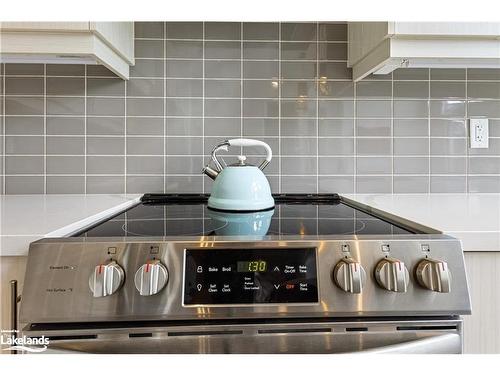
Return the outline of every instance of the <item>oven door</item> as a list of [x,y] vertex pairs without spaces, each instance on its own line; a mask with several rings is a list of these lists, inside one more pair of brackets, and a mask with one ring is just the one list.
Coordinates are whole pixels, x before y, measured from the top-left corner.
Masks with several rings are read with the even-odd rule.
[[455,319],[440,320],[388,321],[314,322],[241,324],[217,324],[158,326],[134,326],[114,328],[97,328],[87,327],[59,329],[53,327],[47,330],[25,330],[24,335],[37,336],[45,335],[50,341],[46,353],[136,353],[149,354],[153,353],[176,354],[280,354],[388,353],[449,354],[462,353],[462,321]]

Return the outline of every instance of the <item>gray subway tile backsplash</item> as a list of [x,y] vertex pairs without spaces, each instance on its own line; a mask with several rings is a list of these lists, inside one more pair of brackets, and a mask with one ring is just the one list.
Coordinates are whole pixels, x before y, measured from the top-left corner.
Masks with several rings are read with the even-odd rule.
[[434,118],[463,118],[465,115],[465,109],[466,105],[465,101],[455,100],[434,100],[430,102],[430,116]]
[[165,22],[135,22],[134,29],[136,39],[137,38],[156,38],[160,39],[164,37],[165,27]]
[[[67,175],[72,174],[85,175],[85,156],[71,156],[67,155],[61,156],[55,155],[51,155],[46,157],[46,168],[47,174],[62,174]],[[91,173],[90,171],[87,173]],[[88,160],[87,163],[88,166]]]
[[242,57],[246,60],[277,60],[279,57],[279,42],[254,42],[244,41],[243,44]]
[[315,41],[317,38],[317,23],[281,23],[281,36],[282,40],[287,41]]
[[423,81],[396,81],[393,85],[393,92],[394,98],[403,99],[409,98],[418,99],[427,99],[429,96],[429,82]]
[[430,85],[430,97],[434,99],[455,99],[453,98],[461,99],[465,98],[466,89],[466,85],[464,81],[460,82],[451,82],[433,81]]
[[[131,70],[131,80],[124,81],[101,65],[0,64],[0,193],[13,194],[187,192],[209,192],[213,183],[199,172],[213,147],[225,138],[250,137],[265,140],[273,148],[274,160],[266,170],[273,192],[401,193],[500,192],[500,69],[398,69],[390,74],[369,76],[354,85],[347,63],[347,25],[343,23],[138,22],[135,26],[136,38],[135,46],[136,64]],[[486,149],[468,149],[467,117],[490,117],[490,147]],[[257,163],[263,158],[261,150],[248,148],[248,162]],[[225,159],[230,163],[239,150],[232,150]]]
[[223,22],[225,23],[217,22],[206,22],[205,25],[205,35],[204,33],[206,39],[227,40],[240,40],[241,36],[241,23],[235,22]]
[[4,86],[5,84],[5,95],[44,95],[44,79],[40,77],[12,77],[6,76]]
[[279,30],[280,28],[278,23],[252,22],[243,23],[243,39],[248,40],[279,40]]
[[5,157],[5,173],[10,175],[23,174],[43,174],[44,170],[44,159],[34,156],[21,156],[13,155]]
[[500,190],[500,180],[498,176],[470,176],[468,180],[468,192],[475,193],[498,193]]
[[166,31],[166,38],[171,39],[203,39],[203,22],[167,22],[164,27]]
[[431,176],[430,181],[430,193],[464,193],[467,191],[466,180],[465,176]]
[[[87,96],[125,96],[125,82],[121,80],[114,78],[89,78],[86,83],[87,87]],[[84,90],[80,90],[80,83],[83,89],[85,85],[84,79],[78,79],[78,81],[72,81],[71,83],[74,87],[72,92],[76,92],[80,91],[79,95],[83,95]],[[61,85],[64,83],[60,82],[57,84]],[[61,89],[58,90],[62,91]]]
[[21,117],[15,116],[5,117],[5,135],[44,135],[44,118],[41,116],[25,116]]
[[46,183],[46,194],[83,194],[85,191],[85,180],[84,176],[47,176]]
[[87,115],[92,116],[121,116],[125,115],[125,98],[114,98],[92,97],[88,97],[86,101],[86,111]]
[[409,174],[414,175],[425,174],[429,174],[429,160],[430,160],[428,156],[423,157],[421,156],[408,156],[410,157],[395,156],[393,161],[394,169],[394,173],[397,175],[407,175]]
[[86,161],[86,169],[88,174],[95,175],[93,174],[103,175],[124,174],[125,168],[125,158],[122,156],[101,156],[87,156]]
[[125,135],[125,117],[87,117],[86,135]]
[[394,176],[393,189],[393,193],[403,193],[401,194],[410,193],[429,193],[429,176]]
[[[155,77],[159,78],[163,77],[164,73],[164,69],[165,65],[163,60],[158,59],[156,60],[148,59],[148,60],[136,58],[135,61],[135,65],[130,68],[130,77]],[[171,63],[167,64],[167,69]]]
[[428,119],[393,119],[393,135],[396,137],[423,137],[428,136],[429,132],[429,123]]
[[6,116],[15,115],[44,115],[44,101],[43,97],[16,96],[9,96],[5,95],[4,98],[5,103],[4,110]]
[[164,58],[164,42],[161,40],[137,40],[134,47],[135,57],[138,58]]
[[[85,115],[85,99],[82,97],[46,97],[46,111],[47,115]],[[111,114],[116,114],[112,112],[107,112],[110,108],[106,106],[107,110],[103,110],[103,112]],[[91,97],[87,99],[87,105],[91,101]],[[93,112],[88,110],[87,114],[91,114]],[[101,101],[97,99],[94,101],[98,102]],[[87,106],[87,110],[90,108]]]
[[[71,96],[81,96],[85,95],[85,79],[82,77],[74,78],[76,77],[46,77],[46,95]],[[120,84],[120,80],[116,80],[115,85],[110,85],[111,82],[100,82],[103,91],[109,91],[116,87],[116,83]],[[93,94],[95,83],[91,80],[87,80],[87,95],[96,95]],[[122,82],[121,84],[122,88],[124,85]],[[123,93],[122,89],[121,93]]]
[[[168,40],[166,43],[166,50],[165,58],[175,58],[198,59],[203,57],[203,41],[174,40]],[[164,58],[162,53],[161,56],[156,56],[160,58]],[[144,56],[147,57],[155,57],[153,56]]]
[[14,75],[43,75],[45,71],[45,68],[43,64],[33,64],[27,63],[29,64],[5,64],[4,73],[5,76]]
[[75,136],[71,137],[59,136],[47,136],[45,141],[46,143],[46,155],[80,155],[84,154],[85,150],[85,140],[83,136]]
[[359,98],[382,99],[390,99],[392,96],[392,82],[376,81],[361,81],[356,84],[356,96]]

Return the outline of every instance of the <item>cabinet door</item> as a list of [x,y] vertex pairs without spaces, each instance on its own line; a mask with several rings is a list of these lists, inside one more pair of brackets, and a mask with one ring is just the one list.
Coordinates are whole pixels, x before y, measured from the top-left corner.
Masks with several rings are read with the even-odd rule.
[[500,284],[500,252],[466,252],[465,257],[472,303],[472,315],[464,317],[464,352],[471,354],[500,353],[500,322],[498,318],[500,315],[500,290],[498,287]]

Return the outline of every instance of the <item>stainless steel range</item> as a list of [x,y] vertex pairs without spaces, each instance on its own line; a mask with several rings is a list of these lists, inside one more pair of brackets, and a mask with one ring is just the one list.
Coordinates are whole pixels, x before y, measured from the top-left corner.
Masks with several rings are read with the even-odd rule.
[[148,195],[143,196],[141,203],[111,219],[64,239],[44,239],[31,244],[21,306],[20,319],[25,336],[48,336],[52,350],[100,353],[342,353],[349,352],[462,353],[462,315],[471,312],[463,255],[460,242],[435,230],[381,212],[336,195],[275,195],[275,209],[260,212],[234,213],[207,209],[207,195]]

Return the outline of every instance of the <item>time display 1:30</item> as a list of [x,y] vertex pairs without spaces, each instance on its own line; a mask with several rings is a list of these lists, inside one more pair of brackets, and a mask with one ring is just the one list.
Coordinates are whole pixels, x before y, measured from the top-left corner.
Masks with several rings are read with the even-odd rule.
[[267,262],[263,260],[254,260],[250,261],[243,261],[237,262],[237,272],[266,272],[267,270]]

